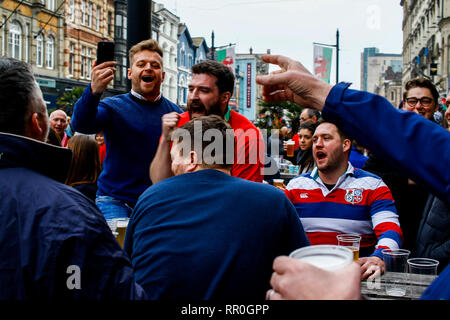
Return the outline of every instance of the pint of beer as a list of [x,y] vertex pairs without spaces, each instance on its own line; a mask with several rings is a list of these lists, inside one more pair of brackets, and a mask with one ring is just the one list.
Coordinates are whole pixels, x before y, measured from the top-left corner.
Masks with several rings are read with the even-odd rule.
[[283,187],[284,181],[283,179],[273,179],[273,186],[278,187]]
[[127,226],[128,226],[129,218],[118,218],[117,220],[116,218],[117,224],[116,232],[118,233],[117,238],[117,240],[123,249],[124,243],[124,242]]
[[294,155],[294,150],[295,142],[292,140],[288,140],[287,143],[287,148],[286,153],[288,157],[293,157]]
[[353,255],[352,251],[347,248],[334,245],[313,245],[298,249],[292,252],[289,257],[297,259],[311,264],[319,268],[329,271],[337,271],[345,267],[351,263],[353,259]]
[[358,261],[359,257],[359,253],[361,236],[357,235],[347,234],[337,235],[338,244],[339,246],[343,246],[349,248],[353,253],[353,259],[355,262]]

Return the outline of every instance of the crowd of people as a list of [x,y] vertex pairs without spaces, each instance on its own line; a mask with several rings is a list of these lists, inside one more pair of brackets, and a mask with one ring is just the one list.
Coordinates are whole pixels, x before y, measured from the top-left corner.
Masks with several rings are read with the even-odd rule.
[[[0,299],[195,299],[360,299],[360,279],[378,276],[385,271],[381,250],[407,247],[415,255],[439,260],[441,273],[423,296],[432,299],[450,298],[449,276],[450,238],[449,190],[450,136],[447,129],[450,115],[449,109],[437,118],[439,96],[433,84],[425,79],[413,79],[406,84],[402,110],[396,109],[380,96],[351,89],[346,82],[331,86],[315,78],[298,62],[282,56],[264,55],[263,61],[281,66],[282,71],[258,77],[266,102],[290,101],[303,106],[298,133],[284,128],[274,133],[266,147],[262,134],[250,121],[229,107],[235,80],[230,68],[209,59],[193,65],[186,112],[162,96],[160,87],[164,79],[163,51],[155,40],[144,40],[129,50],[131,92],[102,99],[102,95],[114,77],[116,62],[94,63],[90,83],[76,104],[71,118],[61,109],[49,114],[29,64],[10,58],[0,57],[0,206],[2,213],[0,257],[4,266],[0,275]],[[338,272],[325,271],[286,256],[295,249],[315,244],[337,244],[336,235],[349,233],[362,236],[359,261]],[[272,153],[283,156],[299,167],[299,174],[281,190],[265,182]],[[114,218],[129,218],[124,247],[120,247],[106,221]],[[295,142],[294,155],[288,158],[283,141],[290,138]],[[366,159],[359,151],[357,144],[370,151]],[[410,189],[423,196],[409,199]],[[410,213],[410,200],[416,210]]]

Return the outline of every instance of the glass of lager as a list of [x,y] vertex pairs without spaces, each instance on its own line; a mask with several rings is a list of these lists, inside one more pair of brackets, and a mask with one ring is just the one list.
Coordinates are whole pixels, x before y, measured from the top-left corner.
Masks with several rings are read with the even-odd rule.
[[283,187],[284,181],[284,179],[273,179],[273,186],[278,187]]
[[117,224],[116,232],[118,233],[117,237],[117,240],[123,249],[124,244],[124,241],[127,227],[129,222],[129,218],[118,218],[114,220],[116,220]]
[[292,157],[294,156],[294,152],[295,142],[292,140],[288,140],[286,144],[287,144],[287,147],[286,154],[288,157]]
[[353,254],[351,250],[347,248],[334,245],[313,245],[298,249],[292,252],[289,257],[297,259],[311,264],[319,268],[329,271],[337,271],[343,268],[352,263],[353,259]]
[[361,236],[352,234],[343,234],[337,236],[338,244],[338,246],[341,246],[349,248],[353,253],[353,259],[355,262],[358,261],[359,257],[360,244]]

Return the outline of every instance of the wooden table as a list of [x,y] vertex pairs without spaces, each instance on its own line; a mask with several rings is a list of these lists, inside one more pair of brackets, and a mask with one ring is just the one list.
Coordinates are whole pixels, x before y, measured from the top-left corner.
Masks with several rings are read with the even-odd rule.
[[364,298],[368,300],[416,300],[420,298],[422,294],[429,285],[437,276],[424,275],[420,275],[416,274],[406,273],[404,279],[406,280],[400,285],[404,285],[406,289],[405,296],[391,296],[386,293],[386,284],[392,283],[390,276],[386,274],[380,277],[375,280],[365,280],[361,282],[361,292]]

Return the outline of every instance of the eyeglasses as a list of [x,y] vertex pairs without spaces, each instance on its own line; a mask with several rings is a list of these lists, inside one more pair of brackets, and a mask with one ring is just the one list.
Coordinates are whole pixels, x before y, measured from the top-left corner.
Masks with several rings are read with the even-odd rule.
[[433,102],[433,98],[425,97],[419,99],[414,97],[409,97],[411,98],[406,98],[406,102],[411,106],[416,106],[417,102],[420,101],[421,105],[426,107],[430,106]]

